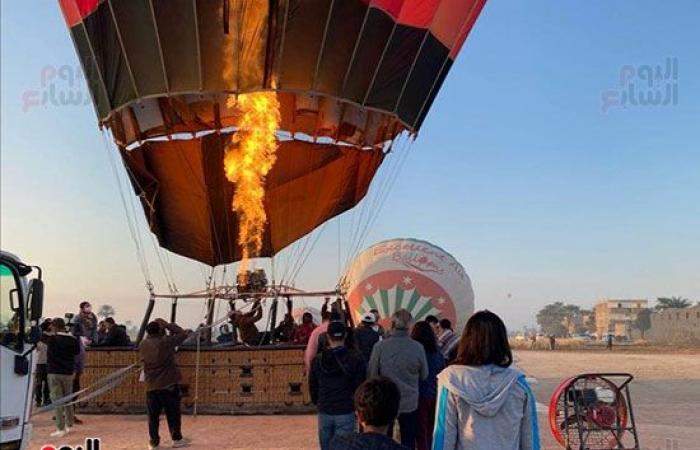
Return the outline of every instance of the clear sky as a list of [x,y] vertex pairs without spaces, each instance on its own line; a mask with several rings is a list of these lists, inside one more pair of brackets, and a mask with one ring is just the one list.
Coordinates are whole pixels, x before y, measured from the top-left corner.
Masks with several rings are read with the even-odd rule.
[[[600,297],[649,298],[677,295],[700,301],[700,26],[700,2],[695,0],[535,1],[489,0],[442,89],[365,244],[392,237],[417,237],[437,243],[461,261],[472,278],[478,308],[488,308],[503,315],[511,329],[533,323],[536,309],[556,299],[590,306]],[[119,320],[138,320],[144,310],[146,293],[117,188],[91,105],[31,105],[44,90],[41,79],[45,66],[61,69],[65,78],[79,66],[56,0],[2,0],[1,246],[46,269],[48,315],[74,310],[81,299],[114,305]],[[651,91],[677,88],[677,100],[666,106],[621,105],[621,73],[635,73],[645,65],[666,67],[666,58],[677,58],[677,79],[662,79]],[[296,282],[307,289],[332,288],[338,277],[338,224],[329,224]],[[201,267],[173,256],[174,271],[181,291],[203,287]],[[347,252],[352,215],[340,218],[341,256]],[[167,290],[152,252],[149,265],[159,291]],[[50,82],[60,93],[72,90],[66,78]],[[202,306],[193,304],[186,313],[196,321]],[[619,100],[604,113],[602,96]],[[87,95],[82,84],[75,83],[74,91]],[[627,81],[646,89],[642,79]]]

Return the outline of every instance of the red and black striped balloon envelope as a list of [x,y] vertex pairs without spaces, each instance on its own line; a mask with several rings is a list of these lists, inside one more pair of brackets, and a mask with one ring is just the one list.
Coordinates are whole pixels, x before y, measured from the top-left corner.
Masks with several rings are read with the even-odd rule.
[[[265,204],[269,220],[262,256],[270,256],[330,218],[354,206],[364,196],[382,158],[361,153],[382,151],[402,131],[417,133],[456,56],[484,6],[484,0],[59,0],[89,86],[100,124],[109,128],[131,173],[135,186],[157,186],[158,195],[142,202],[151,227],[163,247],[214,266],[241,259],[235,240],[225,245],[199,234],[191,246],[178,242],[198,232],[184,225],[184,217],[169,210],[191,186],[189,178],[163,180],[159,152],[180,152],[174,147],[191,146],[199,149],[188,154],[204,172],[223,171],[222,161],[215,163],[205,154],[217,139],[203,139],[208,131],[236,131],[240,113],[226,101],[234,94],[276,90],[280,104],[280,132],[289,138],[280,142],[280,160],[317,157],[316,153],[327,153],[323,161],[344,158],[343,169],[319,170],[316,163],[297,162],[309,172],[296,174],[296,181],[323,188],[329,177],[349,178],[341,194],[327,196],[321,212],[312,219],[282,225],[276,222],[274,211],[301,208],[311,199],[302,195],[278,197],[266,195]],[[224,218],[211,214],[208,223],[201,223],[199,228],[219,231],[235,227],[235,217]],[[198,188],[200,200],[207,202],[222,195],[208,179]],[[273,174],[272,179],[290,179],[283,174]],[[275,230],[292,227],[280,236]],[[153,142],[163,136],[171,139]]]

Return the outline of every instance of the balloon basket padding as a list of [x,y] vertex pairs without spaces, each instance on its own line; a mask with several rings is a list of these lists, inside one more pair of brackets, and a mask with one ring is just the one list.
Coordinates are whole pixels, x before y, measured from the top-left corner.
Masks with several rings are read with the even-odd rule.
[[[199,367],[197,367],[197,352],[195,348],[182,348],[177,355],[177,362],[182,374],[182,407],[184,414],[192,413],[196,409],[197,414],[240,415],[304,414],[316,411],[311,403],[303,360],[304,346],[263,346],[254,348],[240,346],[228,349],[201,347],[199,355]],[[146,412],[145,384],[139,381],[139,371],[132,371],[125,381],[110,391],[77,406],[78,412],[90,414],[142,414]],[[86,351],[86,364],[83,374],[83,382],[86,387],[118,369],[139,361],[138,350],[134,348],[97,348]]]

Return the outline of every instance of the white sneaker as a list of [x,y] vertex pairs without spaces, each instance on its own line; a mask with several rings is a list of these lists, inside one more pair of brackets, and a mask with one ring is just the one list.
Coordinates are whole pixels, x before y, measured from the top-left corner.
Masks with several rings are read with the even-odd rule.
[[64,430],[57,430],[50,434],[51,437],[55,437],[60,438],[66,435],[68,431]]
[[190,443],[190,440],[186,438],[183,438],[179,440],[174,440],[172,444],[172,448],[179,448],[188,447]]
[[149,442],[148,449],[151,450],[158,450],[160,448],[159,445],[154,444],[150,444]]
[[72,427],[66,427],[65,429],[65,433],[67,434],[71,432],[72,432]]

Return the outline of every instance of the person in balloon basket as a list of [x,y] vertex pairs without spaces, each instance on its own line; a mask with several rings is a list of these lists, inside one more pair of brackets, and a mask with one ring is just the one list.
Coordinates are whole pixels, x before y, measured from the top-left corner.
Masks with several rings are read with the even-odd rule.
[[535,399],[524,375],[511,367],[513,360],[505,325],[497,315],[488,311],[481,311],[474,314],[468,321],[460,340],[456,360],[438,375],[438,393],[433,446],[433,450],[539,450],[540,446]]
[[87,339],[87,345],[96,344],[98,341],[98,320],[96,316],[92,311],[91,304],[87,301],[82,301],[79,306],[79,313],[73,317],[73,327],[72,331],[75,336],[81,336]]
[[262,317],[262,308],[260,300],[256,300],[249,312],[245,313],[241,311],[233,311],[231,315],[231,323],[237,328],[240,339],[244,344],[251,346],[259,345],[261,342],[261,336],[256,324]]
[[347,330],[345,324],[337,322],[330,322],[326,333],[328,340],[328,347],[314,358],[309,375],[309,389],[312,401],[318,407],[318,433],[321,450],[328,450],[331,440],[336,436],[352,433],[355,428],[355,420],[353,400],[354,392],[366,378],[366,366],[360,354],[344,345]]
[[[413,317],[406,309],[400,309],[393,314],[391,331],[389,336],[374,346],[370,359],[368,370],[368,376],[385,376],[392,380],[399,388],[401,396],[398,419],[400,428],[401,444],[410,449],[415,449],[417,441],[419,389],[420,381],[426,379],[429,373],[426,355],[422,345],[410,337],[409,332],[413,324]],[[393,424],[391,424],[388,431],[390,436],[393,435]]]
[[104,320],[107,330],[106,336],[98,343],[94,346],[105,347],[124,347],[132,344],[124,327],[117,325],[115,320],[111,317],[108,317]]
[[293,338],[293,342],[296,344],[306,345],[309,341],[311,335],[316,327],[313,321],[313,315],[309,312],[304,312],[302,316],[301,324],[296,328]]
[[192,334],[192,330],[185,330],[174,323],[169,323],[162,319],[157,319],[146,326],[147,338],[142,341],[139,347],[139,353],[143,366],[143,374],[146,387],[146,399],[149,429],[149,450],[158,449],[160,444],[159,427],[159,420],[161,412],[165,413],[174,448],[185,447],[190,443],[183,437],[181,431],[181,417],[180,404],[181,398],[179,384],[181,380],[181,374],[176,364],[175,357],[176,348],[180,345]]
[[401,445],[388,436],[388,429],[397,417],[399,408],[401,394],[395,383],[386,377],[375,377],[367,380],[356,390],[354,397],[355,413],[362,432],[347,434],[335,437],[330,444],[330,450],[407,450]]
[[279,343],[288,343],[293,341],[294,336],[296,332],[297,326],[295,322],[291,313],[286,313],[284,318],[274,330],[273,335],[274,342]]

